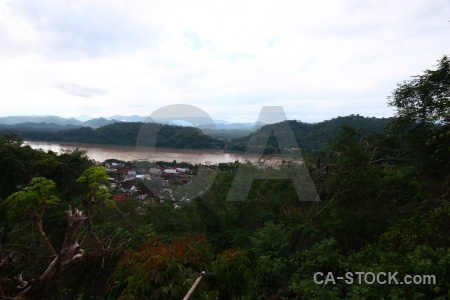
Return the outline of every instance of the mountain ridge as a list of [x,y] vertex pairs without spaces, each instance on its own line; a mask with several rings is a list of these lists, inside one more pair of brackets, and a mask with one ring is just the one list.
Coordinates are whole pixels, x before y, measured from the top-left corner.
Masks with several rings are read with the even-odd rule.
[[[0,125],[13,125],[16,127],[22,127],[21,123],[28,123],[27,127],[32,127],[33,123],[42,123],[62,125],[72,125],[96,128],[107,125],[119,122],[150,122],[149,118],[136,115],[127,116],[123,115],[115,115],[107,117],[91,118],[88,116],[79,116],[83,120],[79,120],[73,117],[69,118],[60,117],[58,116],[49,115],[45,116],[12,116],[0,117]],[[200,124],[202,125],[193,124],[193,127],[197,127],[201,129],[207,129],[218,130],[222,129],[227,130],[237,130],[254,131],[265,124],[257,122],[233,123],[222,120],[213,120],[215,124]],[[155,122],[158,123],[166,123],[178,125],[183,125],[182,123],[170,122],[171,121],[162,119]]]

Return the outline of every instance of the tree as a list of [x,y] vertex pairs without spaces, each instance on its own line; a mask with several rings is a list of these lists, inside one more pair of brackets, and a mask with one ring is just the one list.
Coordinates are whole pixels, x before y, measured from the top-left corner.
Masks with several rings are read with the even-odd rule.
[[428,122],[446,125],[450,125],[450,57],[444,56],[438,63],[436,70],[425,70],[423,75],[413,76],[413,80],[405,81],[394,90],[388,104],[397,108],[397,116],[411,120],[415,122]]
[[257,299],[267,299],[271,292],[282,287],[286,283],[288,276],[288,259],[287,261],[289,243],[286,231],[282,224],[276,225],[271,221],[264,224],[264,226],[255,231],[254,235],[250,237],[251,246],[250,251],[253,254],[255,263],[254,268],[254,294],[252,298]]
[[[87,184],[87,192],[83,202],[83,206],[82,210],[76,209],[73,211],[70,206],[65,213],[68,223],[68,227],[60,250],[57,254],[45,233],[42,224],[42,222],[47,206],[56,204],[58,200],[53,194],[56,188],[55,183],[51,180],[41,177],[33,178],[29,184],[21,191],[15,193],[6,199],[4,203],[8,210],[8,215],[12,217],[23,215],[31,214],[35,231],[48,256],[53,259],[43,274],[33,281],[28,282],[22,281],[24,290],[17,295],[17,299],[41,299],[54,282],[59,282],[58,288],[61,286],[63,276],[69,269],[80,262],[86,257],[86,253],[82,248],[92,234],[92,217],[91,210],[93,206],[99,204],[109,196],[102,184],[108,177],[104,168],[93,166],[84,171],[77,181]],[[82,239],[80,237],[85,221],[88,221],[88,228]]]
[[67,220],[69,224],[63,243],[59,252],[49,265],[45,272],[35,280],[27,283],[23,285],[24,290],[17,295],[15,299],[41,299],[47,292],[47,291],[54,282],[61,280],[62,276],[74,265],[80,262],[85,256],[85,251],[80,246],[78,239],[84,224],[86,218],[83,214],[83,212],[77,209],[73,212],[70,208],[66,213]]
[[22,137],[20,135],[16,134],[7,134],[0,138],[0,144],[7,145],[11,145],[20,146],[22,145],[24,141]]
[[69,226],[60,252],[57,255],[54,248],[45,233],[42,222],[47,207],[57,203],[58,199],[54,194],[56,187],[55,183],[51,180],[42,177],[32,178],[30,183],[21,191],[15,193],[8,197],[4,203],[8,209],[8,217],[13,218],[22,215],[30,215],[33,224],[33,228],[37,235],[48,257],[53,259],[46,271],[38,278],[35,281],[27,283],[22,282],[24,289],[18,296],[19,299],[38,299],[45,293],[51,283],[60,278],[67,269],[83,257],[84,252],[79,246],[77,240],[79,234],[82,228],[85,218],[80,211],[76,210],[74,214],[70,210],[65,213],[69,222]]
[[228,249],[217,255],[212,264],[213,266],[213,270],[218,273],[211,279],[215,282],[214,287],[220,292],[219,299],[248,299],[249,291],[249,283],[251,282],[252,272],[249,267],[250,263],[250,259],[247,257],[248,253],[247,251],[239,248],[235,248],[231,249]]
[[59,199],[53,194],[55,189],[55,183],[51,180],[42,177],[38,177],[32,179],[28,186],[21,191],[14,193],[6,199],[4,203],[8,209],[7,215],[12,218],[22,215],[29,215],[33,224],[33,228],[48,256],[49,257],[53,257],[57,255],[53,247],[49,241],[43,229],[42,222],[46,209],[50,205],[55,205]]
[[211,246],[204,235],[186,236],[180,239],[175,239],[168,243],[164,242],[160,236],[154,236],[140,246],[137,251],[127,249],[118,264],[116,271],[111,275],[108,281],[106,291],[108,299],[181,299],[189,290],[197,276],[190,276],[190,274],[198,274],[203,271],[213,271],[213,276],[201,282],[196,291],[196,299],[247,299],[249,283],[251,279],[250,262],[247,256],[247,251],[239,248],[235,249],[228,249],[217,255],[212,252]]
[[[158,299],[181,299],[187,292],[196,279],[189,278],[189,274],[204,271],[209,271],[213,255],[210,250],[211,247],[207,241],[205,236],[200,235],[194,238],[185,237],[181,240],[174,240],[168,245],[158,237],[151,238],[150,240],[139,247],[138,251],[129,250],[125,252],[121,260],[119,261],[118,268],[110,278],[107,288],[108,299],[128,299],[135,298]],[[199,299],[211,299],[204,294],[208,294],[205,282],[203,282],[198,292]]]
[[414,76],[411,80],[405,81],[396,88],[389,99],[388,105],[396,107],[397,111],[397,118],[391,127],[392,133],[400,139],[404,149],[409,152],[411,160],[414,160],[427,177],[432,177],[438,180],[443,177],[449,176],[448,172],[450,165],[450,57],[444,56],[438,63],[436,70],[425,70],[423,75]]
[[76,182],[86,183],[87,193],[82,201],[84,213],[87,219],[88,225],[87,232],[80,244],[83,245],[91,235],[93,226],[92,221],[91,209],[94,205],[98,204],[107,199],[110,195],[107,190],[102,184],[108,180],[109,176],[107,175],[105,167],[101,166],[91,166],[83,172]]

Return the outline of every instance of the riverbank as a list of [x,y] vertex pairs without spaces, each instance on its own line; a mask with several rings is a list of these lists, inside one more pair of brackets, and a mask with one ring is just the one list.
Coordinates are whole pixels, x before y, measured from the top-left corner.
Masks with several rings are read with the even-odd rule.
[[252,155],[241,153],[230,153],[223,150],[205,150],[162,148],[137,148],[133,146],[123,146],[99,144],[81,143],[64,143],[26,140],[25,143],[36,149],[40,148],[46,151],[50,150],[54,152],[59,152],[63,149],[73,150],[77,149],[86,151],[88,157],[97,161],[103,161],[107,159],[117,159],[125,161],[139,160],[156,161],[169,161],[186,162],[194,164],[214,164],[232,162],[238,161],[242,162],[247,161],[256,162],[260,159],[260,155]]

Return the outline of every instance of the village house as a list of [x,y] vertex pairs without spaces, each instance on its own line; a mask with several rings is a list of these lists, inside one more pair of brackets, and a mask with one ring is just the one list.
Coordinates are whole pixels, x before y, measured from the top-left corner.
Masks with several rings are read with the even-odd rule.
[[127,169],[123,169],[119,171],[125,175],[129,175],[134,176],[138,173],[134,170],[130,169],[125,168]]
[[149,174],[142,174],[140,175],[136,175],[135,178],[139,180],[151,180],[151,175]]
[[[176,165],[171,166],[158,166],[147,169],[135,169],[130,167],[118,166],[118,170],[114,169],[117,179],[115,179],[112,171],[109,180],[111,189],[117,189],[118,193],[113,196],[113,200],[120,201],[134,197],[140,200],[144,200],[148,199],[153,200],[155,195],[161,196],[161,199],[169,200],[175,203],[177,201],[172,193],[170,186],[176,182],[177,185],[181,183],[185,184],[189,183],[192,172],[187,168],[183,168]],[[112,162],[111,165],[105,165],[108,167],[112,167]],[[144,184],[140,183],[141,180]]]
[[176,174],[179,172],[175,169],[164,169],[163,173],[166,174]]
[[136,184],[136,181],[129,180],[131,181],[125,181],[120,183],[119,186],[119,190],[126,193],[132,193],[137,191],[138,189],[135,184]]
[[177,172],[184,174],[187,173],[191,173],[190,169],[188,168],[176,168]]
[[151,176],[161,176],[162,172],[163,171],[159,168],[150,168],[149,172]]

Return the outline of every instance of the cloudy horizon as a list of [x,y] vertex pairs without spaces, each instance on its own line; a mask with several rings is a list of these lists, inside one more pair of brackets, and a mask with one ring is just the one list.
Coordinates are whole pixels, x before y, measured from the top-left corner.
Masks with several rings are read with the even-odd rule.
[[141,1],[43,1],[19,0],[0,2],[0,97],[2,105],[0,116],[39,115],[55,115],[68,118],[86,115],[96,118],[117,115],[132,115],[147,116],[159,108],[173,104],[189,104],[202,109],[214,119],[235,123],[256,122],[262,106],[282,106],[288,118],[311,123],[352,114],[379,117],[392,117],[395,110],[387,105],[387,98],[399,83],[432,68],[443,55],[450,54],[450,0],[387,1],[363,2],[354,0],[292,1],[178,1],[151,2]]

